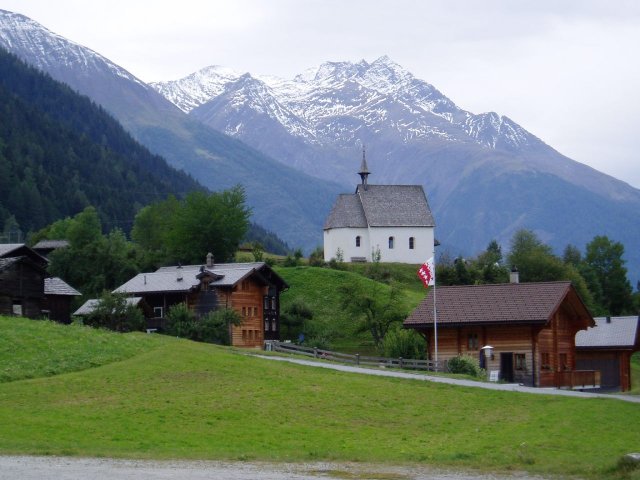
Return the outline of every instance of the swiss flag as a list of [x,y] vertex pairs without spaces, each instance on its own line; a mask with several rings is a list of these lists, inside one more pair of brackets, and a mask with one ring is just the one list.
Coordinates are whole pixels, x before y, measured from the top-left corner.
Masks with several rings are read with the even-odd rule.
[[426,288],[426,287],[435,285],[435,276],[434,259],[435,258],[431,257],[421,266],[417,273]]

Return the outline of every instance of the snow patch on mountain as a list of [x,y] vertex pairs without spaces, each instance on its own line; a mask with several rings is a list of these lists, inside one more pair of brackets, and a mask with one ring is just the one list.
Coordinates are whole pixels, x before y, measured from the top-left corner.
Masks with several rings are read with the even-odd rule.
[[[492,113],[476,115],[461,109],[429,83],[416,78],[408,71],[388,57],[384,56],[370,63],[364,60],[357,62],[326,62],[317,67],[309,69],[289,80],[271,76],[251,76],[218,66],[207,67],[179,80],[152,83],[153,87],[185,112],[189,112],[215,99],[219,108],[223,97],[236,112],[241,109],[268,116],[281,124],[291,135],[311,144],[323,143],[344,146],[357,140],[358,131],[364,127],[376,134],[388,130],[396,132],[405,143],[420,139],[437,138],[441,140],[478,143],[484,147],[516,149],[529,145],[535,138],[521,127],[505,117]],[[236,119],[223,128],[230,135],[239,135],[243,130]]]
[[[23,15],[3,10],[0,10],[0,45],[12,51],[29,53],[28,57],[33,59],[36,66],[45,71],[49,68],[61,68],[79,66],[88,73],[106,67],[117,76],[134,82],[145,89],[149,88],[146,84],[127,71],[90,49],[48,30],[38,23]],[[35,51],[38,55],[32,55]]]

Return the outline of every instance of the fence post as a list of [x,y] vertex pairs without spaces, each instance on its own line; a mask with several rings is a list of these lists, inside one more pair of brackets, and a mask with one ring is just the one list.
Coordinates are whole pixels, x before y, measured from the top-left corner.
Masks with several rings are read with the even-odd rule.
[[399,368],[401,368],[402,370],[403,366],[403,358],[401,357],[399,357]]
[[357,352],[355,356],[356,358],[356,365],[359,365],[360,363],[360,354],[358,353]]
[[318,358],[318,354],[317,347],[314,347],[314,358]]

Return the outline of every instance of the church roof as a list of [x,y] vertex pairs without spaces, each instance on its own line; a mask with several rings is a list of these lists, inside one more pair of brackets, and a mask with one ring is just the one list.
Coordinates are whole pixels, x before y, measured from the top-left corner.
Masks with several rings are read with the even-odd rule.
[[359,184],[355,194],[340,194],[324,225],[324,229],[353,227],[353,228],[410,226],[411,227],[433,227],[435,223],[422,186],[418,185],[368,185]]

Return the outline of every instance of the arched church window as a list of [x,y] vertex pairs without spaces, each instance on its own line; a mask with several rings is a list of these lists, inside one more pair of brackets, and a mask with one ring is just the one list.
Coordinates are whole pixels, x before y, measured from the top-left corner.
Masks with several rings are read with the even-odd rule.
[[394,247],[394,238],[392,235],[388,240],[389,249],[393,249]]
[[355,239],[355,245],[356,247],[360,247],[361,245],[361,238],[360,236],[356,236]]
[[414,249],[415,247],[415,238],[413,237],[409,237],[409,249]]

